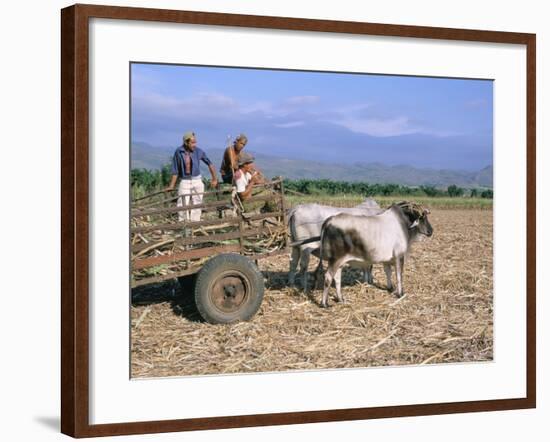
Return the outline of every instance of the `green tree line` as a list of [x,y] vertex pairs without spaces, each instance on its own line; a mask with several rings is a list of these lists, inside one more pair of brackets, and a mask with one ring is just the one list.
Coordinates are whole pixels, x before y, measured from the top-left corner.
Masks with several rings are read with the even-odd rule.
[[[493,191],[489,189],[474,188],[468,189],[462,188],[452,184],[445,189],[432,186],[424,186],[414,187],[396,184],[383,184],[360,182],[337,181],[326,179],[300,179],[296,180],[284,179],[285,189],[307,195],[333,195],[342,194],[372,196],[419,196],[442,197],[452,197],[493,198]],[[131,184],[133,196],[138,197],[162,189],[168,185],[171,177],[171,169],[169,165],[165,165],[161,170],[131,169]]]
[[419,196],[442,197],[470,197],[493,198],[493,191],[490,189],[465,189],[452,184],[445,189],[432,186],[423,186],[415,187],[396,184],[379,184],[375,183],[338,181],[323,179],[314,180],[310,179],[302,179],[296,180],[284,179],[285,190],[286,189],[307,195],[331,195],[342,194],[372,196]]

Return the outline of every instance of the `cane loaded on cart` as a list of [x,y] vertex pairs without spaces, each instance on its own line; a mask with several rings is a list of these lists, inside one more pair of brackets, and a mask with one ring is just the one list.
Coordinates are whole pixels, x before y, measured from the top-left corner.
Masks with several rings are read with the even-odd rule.
[[[251,193],[244,202],[234,185],[220,185],[216,190],[204,192],[201,204],[192,204],[192,195],[176,195],[168,191],[157,192],[133,200],[131,211],[131,288],[161,282],[196,273],[194,295],[198,311],[205,320],[212,323],[224,323],[250,319],[258,310],[262,302],[264,290],[263,277],[256,264],[257,260],[287,253],[288,242],[285,203],[282,178],[278,178],[259,184],[253,184]],[[196,215],[191,217],[192,210],[200,211],[199,221]]]

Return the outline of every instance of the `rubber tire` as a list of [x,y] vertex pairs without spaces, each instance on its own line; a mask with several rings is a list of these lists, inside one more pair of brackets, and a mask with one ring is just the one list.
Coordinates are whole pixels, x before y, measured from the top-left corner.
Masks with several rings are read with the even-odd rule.
[[[263,299],[264,291],[264,281],[263,276],[256,265],[251,260],[244,256],[232,253],[218,255],[207,261],[198,273],[195,284],[195,300],[198,312],[206,322],[213,324],[225,324],[240,321],[246,321],[252,318],[256,314],[260,307]],[[237,271],[241,276],[245,277],[249,287],[247,299],[244,300],[242,305],[236,310],[232,312],[225,312],[217,308],[211,298],[211,287],[222,272]]]

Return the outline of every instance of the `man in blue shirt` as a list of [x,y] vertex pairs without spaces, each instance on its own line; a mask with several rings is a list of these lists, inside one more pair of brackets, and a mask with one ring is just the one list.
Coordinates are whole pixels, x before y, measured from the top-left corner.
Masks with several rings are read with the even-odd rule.
[[[203,161],[208,167],[212,176],[211,185],[214,189],[218,183],[215,168],[203,150],[197,147],[196,135],[192,132],[186,132],[183,137],[183,144],[175,151],[172,162],[172,175],[170,183],[166,190],[170,191],[174,190],[178,177],[181,179],[178,187],[178,194],[180,197],[177,202],[178,207],[189,205],[190,200],[193,205],[202,204],[204,190],[204,186],[200,172],[199,162]],[[201,213],[201,209],[193,209],[191,210],[178,212],[179,221],[189,220],[192,221],[200,221]]]

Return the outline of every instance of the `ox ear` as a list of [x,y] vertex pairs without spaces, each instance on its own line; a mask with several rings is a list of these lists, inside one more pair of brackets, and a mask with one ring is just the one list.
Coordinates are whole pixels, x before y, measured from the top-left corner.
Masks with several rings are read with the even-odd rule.
[[412,229],[418,226],[419,222],[419,219],[416,219],[409,227],[409,229]]

